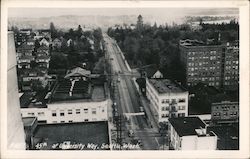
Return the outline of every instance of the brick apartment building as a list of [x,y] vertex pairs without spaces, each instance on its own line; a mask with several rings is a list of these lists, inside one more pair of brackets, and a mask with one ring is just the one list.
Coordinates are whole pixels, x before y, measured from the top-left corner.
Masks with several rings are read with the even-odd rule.
[[213,86],[217,88],[221,88],[223,84],[223,71],[222,73],[223,67],[222,63],[223,61],[223,56],[225,53],[226,49],[224,45],[206,44],[204,42],[196,40],[192,40],[186,39],[188,40],[181,40],[180,43],[180,60],[184,67],[186,74],[185,73],[186,79],[185,83],[187,86],[191,86],[195,85],[200,82],[207,84],[210,86]]
[[223,85],[225,90],[237,90],[239,87],[239,45],[238,41],[236,41],[232,43],[227,43],[227,48],[225,53],[224,72]]

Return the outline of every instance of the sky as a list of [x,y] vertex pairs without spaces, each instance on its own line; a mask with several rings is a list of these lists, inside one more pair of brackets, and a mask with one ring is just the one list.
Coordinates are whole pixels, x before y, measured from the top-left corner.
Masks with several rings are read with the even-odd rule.
[[161,16],[168,16],[176,17],[192,15],[238,15],[239,13],[238,9],[234,8],[200,8],[156,8],[158,9],[152,8],[81,8],[27,8],[9,8],[8,12],[8,16],[11,17],[25,17],[32,18],[49,17],[53,16],[72,15],[76,15],[80,16],[85,15],[102,15],[109,16],[130,15],[136,15],[140,14],[144,15]]

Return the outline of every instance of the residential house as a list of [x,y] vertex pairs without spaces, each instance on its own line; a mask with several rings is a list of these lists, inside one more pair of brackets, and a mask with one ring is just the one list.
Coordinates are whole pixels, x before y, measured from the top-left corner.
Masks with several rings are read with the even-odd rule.
[[18,65],[18,68],[21,69],[22,68],[23,69],[27,69],[31,68],[31,62],[35,60],[35,57],[34,56],[24,55],[20,57],[19,57],[17,61]]
[[32,46],[36,45],[35,44],[35,40],[30,38],[31,39],[29,39],[26,41],[27,45]]
[[44,46],[42,45],[49,47],[50,43],[50,41],[48,39],[44,38],[42,38],[39,43],[40,43],[41,46]]
[[49,47],[45,45],[43,45],[38,48],[37,49],[37,55],[39,53],[43,53],[43,52],[47,54],[45,55],[49,55]]
[[217,148],[217,136],[213,131],[209,131],[207,130],[207,126],[200,118],[196,117],[181,117],[179,118],[170,118],[169,120],[168,127],[168,131],[169,143],[170,149],[179,150],[216,150]]
[[70,40],[67,40],[67,45],[68,47],[73,44],[73,40],[72,39],[68,39]]
[[32,55],[34,51],[34,49],[35,47],[31,45],[28,45],[24,43],[25,44],[23,44],[16,49],[17,55],[17,57],[24,56],[22,55],[28,56],[32,56]]
[[36,63],[37,63],[39,67],[49,68],[49,65],[50,57],[45,55],[46,56],[42,55],[41,56],[37,56],[36,59]]
[[[31,70],[27,70],[22,76],[22,90],[25,91],[30,90],[32,89],[32,85],[38,86],[38,85],[42,87],[43,88],[45,88],[46,87],[48,83],[48,79],[49,77],[47,73],[47,70],[46,72],[36,69],[29,69]],[[38,82],[40,83],[37,83]]]

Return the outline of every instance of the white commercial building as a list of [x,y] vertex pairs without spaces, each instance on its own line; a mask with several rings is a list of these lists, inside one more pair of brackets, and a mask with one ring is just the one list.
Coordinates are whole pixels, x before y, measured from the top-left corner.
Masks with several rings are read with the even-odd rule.
[[206,125],[200,118],[196,117],[181,117],[179,118],[173,118],[169,119],[168,130],[169,141],[169,145],[171,149],[180,150],[216,150],[217,146],[217,136],[213,131],[207,132]]
[[91,79],[91,81],[85,78],[85,80],[78,78],[83,75],[76,72],[69,72],[70,76],[65,76],[71,79],[61,80],[57,83],[52,91],[48,93],[44,99],[49,101],[47,103],[43,101],[37,101],[35,98],[34,101],[26,106],[21,105],[21,109],[22,117],[37,117],[38,123],[62,123],[81,122],[104,121],[108,121],[108,112],[107,110],[111,103],[107,98],[106,83],[99,79]]
[[168,122],[168,119],[172,117],[183,117],[188,115],[188,91],[183,88],[178,84],[171,81],[167,79],[146,79],[146,95],[152,105],[156,113],[157,111],[158,122]]
[[22,117],[36,117],[40,124],[41,123],[68,123],[73,122],[102,121],[107,121],[108,119],[108,111],[107,113],[108,100],[100,101],[99,102],[91,101],[93,102],[81,100],[72,100],[74,101],[61,102],[57,102],[49,104],[47,104],[47,107],[41,108],[43,107],[37,108],[39,107],[29,108],[23,108],[21,109]]

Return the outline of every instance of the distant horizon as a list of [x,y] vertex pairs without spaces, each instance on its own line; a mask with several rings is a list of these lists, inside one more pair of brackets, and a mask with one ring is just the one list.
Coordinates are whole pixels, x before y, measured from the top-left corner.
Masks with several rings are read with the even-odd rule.
[[156,16],[161,16],[166,17],[170,15],[176,17],[193,15],[194,16],[200,16],[198,15],[205,16],[215,16],[226,15],[230,16],[235,15],[239,15],[239,11],[238,8],[9,8],[8,11],[8,17],[11,18],[43,18],[48,17],[69,16],[69,15],[76,16],[120,16],[125,15],[123,16],[139,15],[139,14],[147,16],[149,15]]

